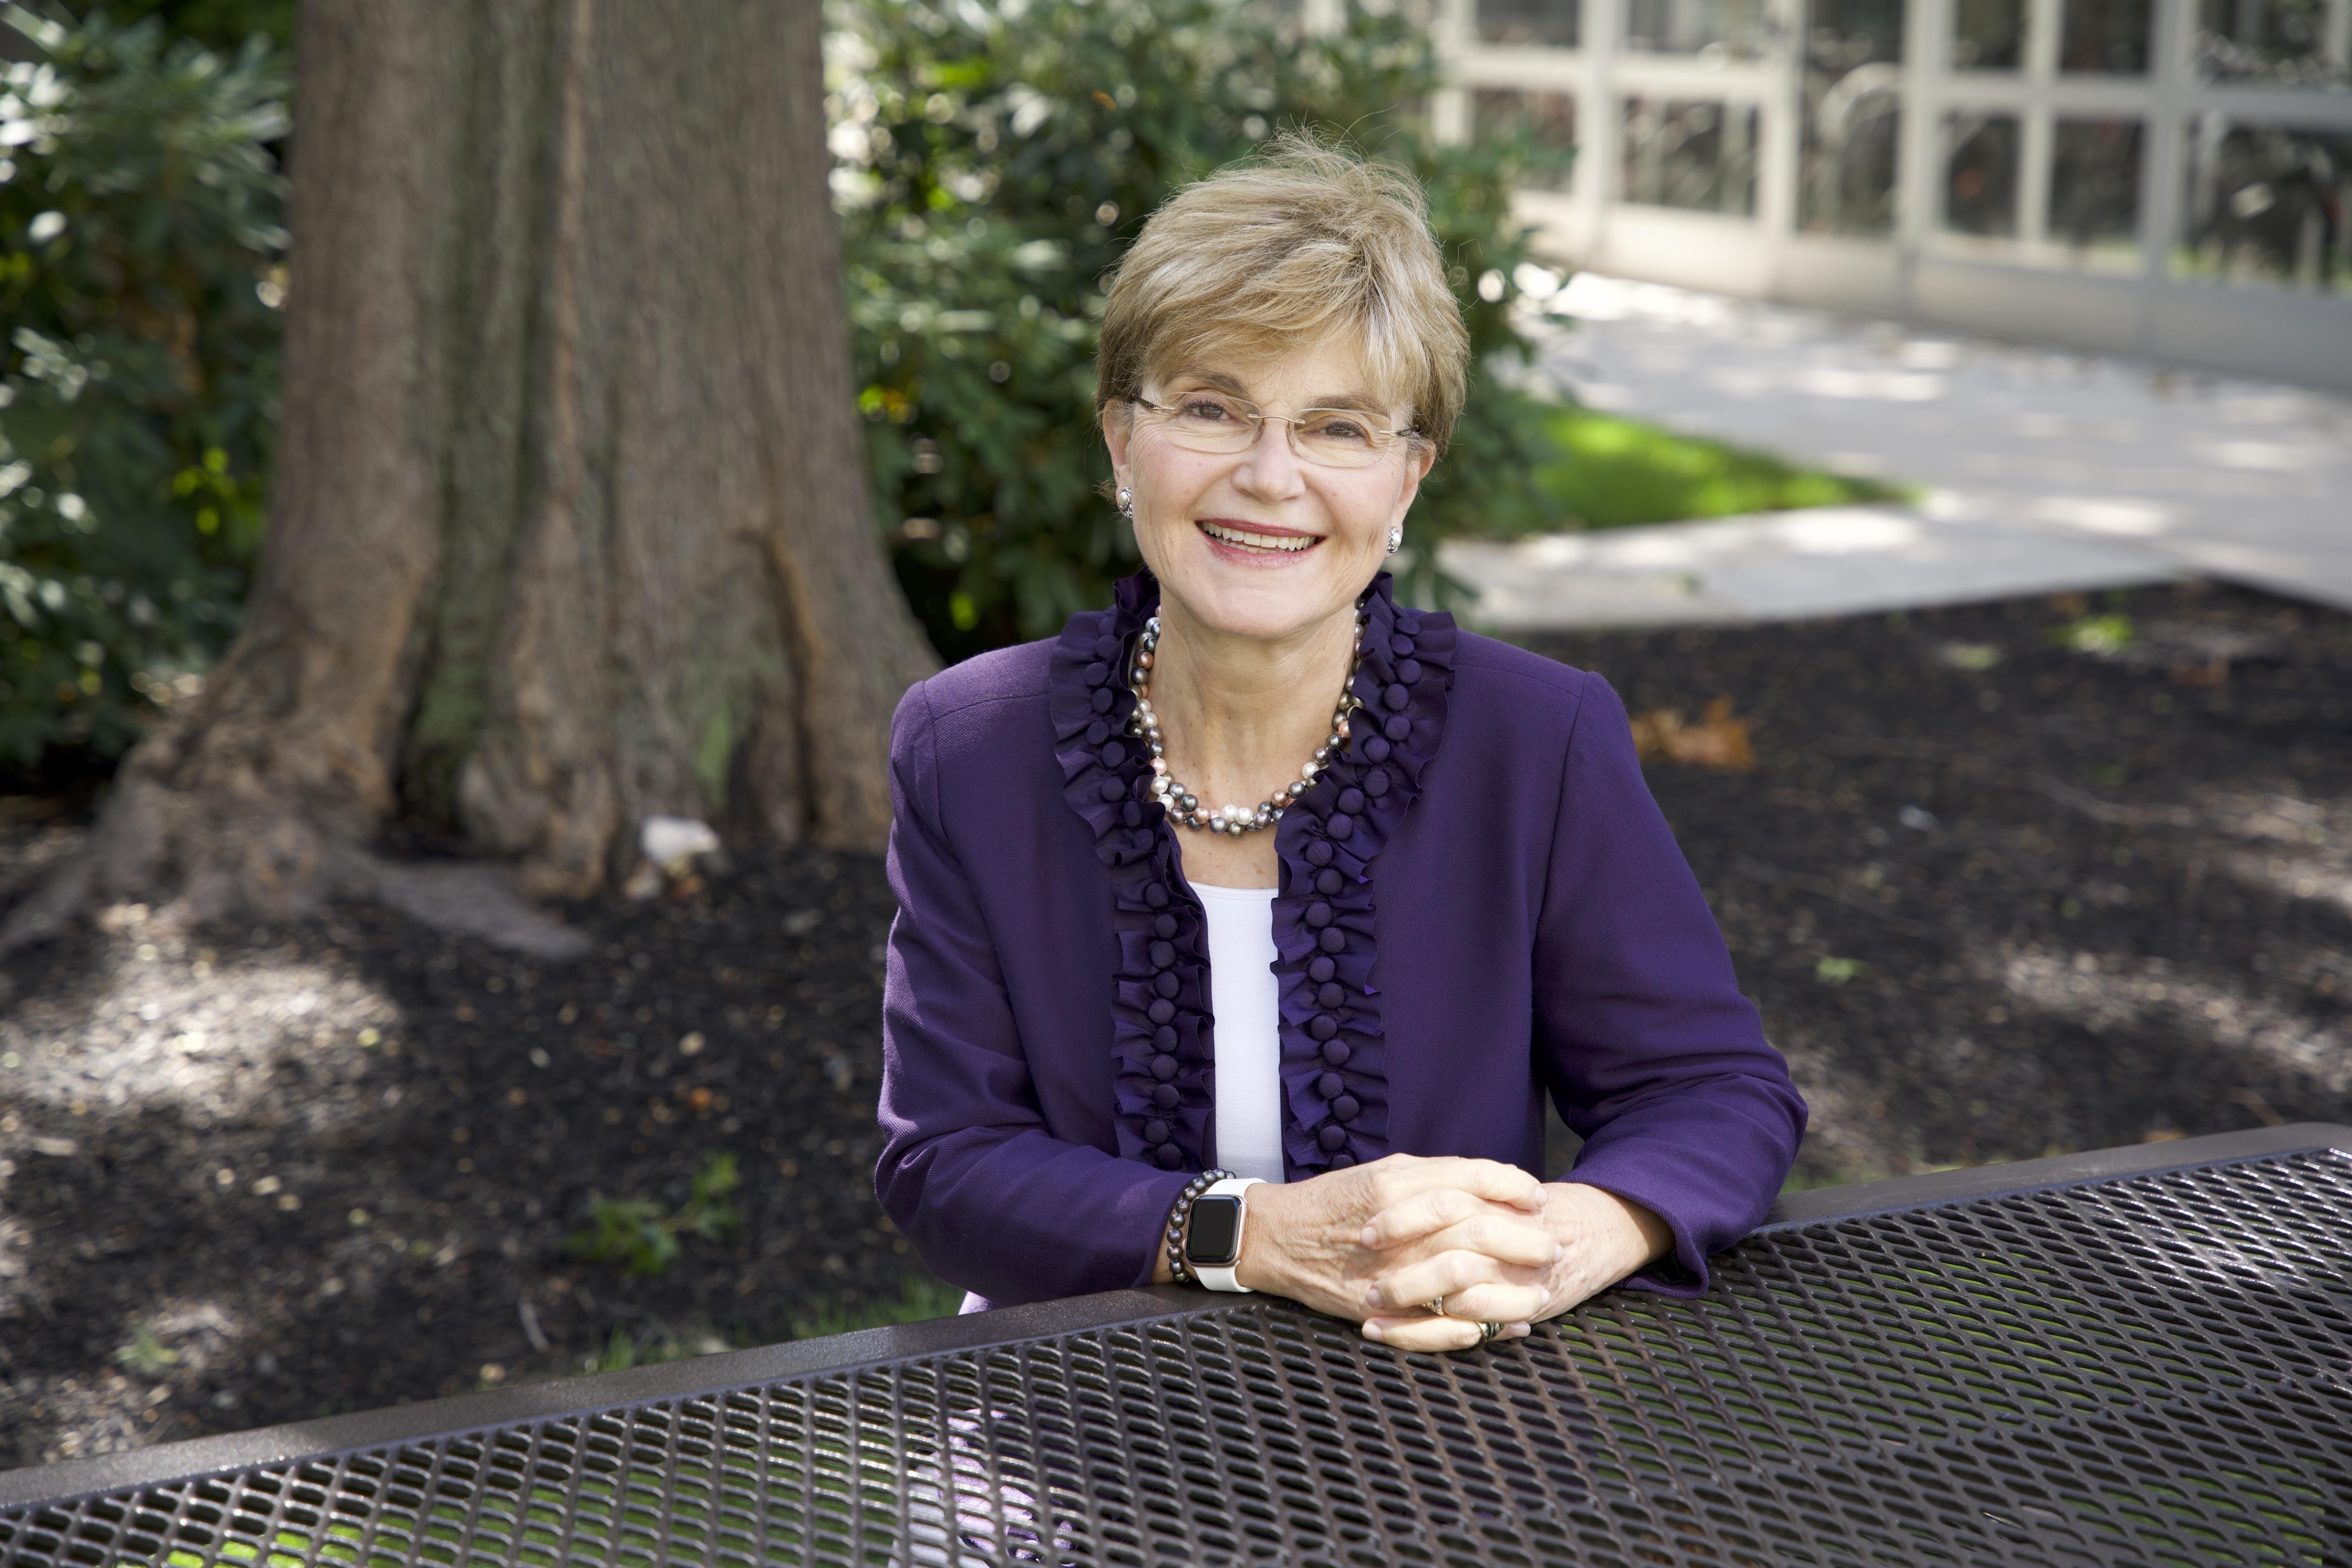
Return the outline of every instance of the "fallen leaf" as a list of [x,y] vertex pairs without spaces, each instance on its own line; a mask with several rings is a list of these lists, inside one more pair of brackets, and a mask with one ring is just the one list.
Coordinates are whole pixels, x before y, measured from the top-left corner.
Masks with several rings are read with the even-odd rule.
[[1678,710],[1654,709],[1633,717],[1631,723],[1638,755],[1645,762],[1662,760],[1742,772],[1756,766],[1749,723],[1733,716],[1731,698],[1720,695],[1708,703],[1699,724],[1686,724]]

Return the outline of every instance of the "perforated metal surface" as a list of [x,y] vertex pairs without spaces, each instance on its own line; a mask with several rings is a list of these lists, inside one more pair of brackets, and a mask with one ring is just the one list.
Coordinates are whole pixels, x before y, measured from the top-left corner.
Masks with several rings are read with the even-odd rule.
[[1788,1228],[1757,1236],[1723,1258],[1716,1289],[1697,1302],[1618,1291],[1520,1342],[1454,1357],[1405,1358],[1281,1303],[1246,1304],[635,1406],[0,1512],[0,1552],[10,1564],[487,1564],[853,1563],[2035,1564],[2352,1564],[2352,1157],[2326,1151]]

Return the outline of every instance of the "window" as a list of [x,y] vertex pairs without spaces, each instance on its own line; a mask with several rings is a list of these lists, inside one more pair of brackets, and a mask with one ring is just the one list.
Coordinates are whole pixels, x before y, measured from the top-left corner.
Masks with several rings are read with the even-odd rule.
[[1494,45],[1515,46],[1535,45],[1568,48],[1580,46],[1580,0],[1475,0],[1477,35],[1482,42]]
[[1955,70],[2018,70],[2022,67],[2025,26],[2023,0],[1955,0],[1950,62]]
[[2352,84],[2352,68],[2340,46],[2330,60],[2326,37],[2331,19],[2328,0],[2200,0],[2194,49],[2200,74],[2208,80],[2297,87],[2342,88]]
[[2126,75],[2145,75],[2148,68],[2151,0],[2063,0],[2060,69],[2069,73]]
[[1625,32],[1622,47],[1628,51],[1690,55],[1711,58],[1752,58],[1762,55],[1766,36],[1762,0],[1626,0]]
[[1964,111],[1948,116],[1945,122],[1945,177],[1943,225],[1948,232],[1982,237],[2009,238],[2016,236],[2021,125],[2015,114]]
[[2182,236],[2173,267],[2177,274],[2352,296],[2352,240],[2347,240],[2346,213],[2352,201],[2352,132],[2316,131],[2275,124],[2233,123],[2218,111],[2197,116],[2189,124]]
[[1752,106],[1707,101],[1628,97],[1625,100],[1621,199],[1628,202],[1751,216],[1755,210],[1758,110]]
[[2116,270],[2136,270],[2138,265],[2137,223],[2142,135],[2140,121],[2128,119],[2061,119],[2055,121],[2046,231],[2052,243],[2072,249],[2076,264],[2103,266]]
[[1528,154],[1530,165],[1520,180],[1520,188],[1561,191],[1569,186],[1577,142],[1574,97],[1566,93],[1529,89],[1480,88],[1474,90],[1471,99],[1473,141],[1481,146],[1517,142]]
[[1904,7],[1900,0],[1810,0],[1805,47],[1798,223],[1809,232],[1881,236],[1892,231],[1900,110],[1900,66],[1904,46]]

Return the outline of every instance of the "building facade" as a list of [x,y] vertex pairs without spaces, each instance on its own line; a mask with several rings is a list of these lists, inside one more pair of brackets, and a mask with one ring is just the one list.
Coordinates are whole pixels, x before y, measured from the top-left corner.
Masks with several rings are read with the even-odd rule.
[[2324,384],[2352,383],[2352,0],[1445,0],[1435,23],[1457,84],[1432,107],[1444,135],[1525,138],[1546,160],[1522,207],[1564,259],[1610,274],[1937,323],[1972,331]]

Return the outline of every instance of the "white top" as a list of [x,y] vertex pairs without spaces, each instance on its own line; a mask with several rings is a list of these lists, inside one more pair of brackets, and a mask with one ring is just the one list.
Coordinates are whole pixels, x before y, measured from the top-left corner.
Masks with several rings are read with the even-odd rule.
[[1286,1179],[1281,1131],[1277,984],[1272,968],[1277,958],[1272,931],[1272,906],[1276,889],[1225,889],[1192,882],[1205,912],[1214,1032],[1215,1167],[1279,1184]]

